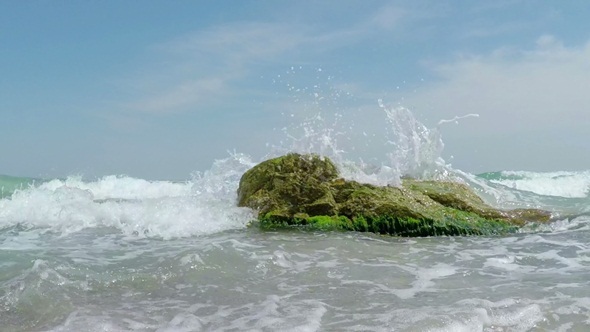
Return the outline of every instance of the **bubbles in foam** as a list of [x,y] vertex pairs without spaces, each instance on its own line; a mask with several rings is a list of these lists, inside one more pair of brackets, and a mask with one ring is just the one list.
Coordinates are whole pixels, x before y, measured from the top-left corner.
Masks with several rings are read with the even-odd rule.
[[166,181],[150,181],[124,176],[118,176],[113,175],[106,176],[95,181],[86,182],[79,176],[72,176],[64,180],[56,179],[41,184],[37,189],[51,191],[58,191],[64,188],[74,188],[88,192],[96,200],[117,198],[122,199],[145,199],[167,197],[177,197],[189,195],[191,191],[191,186],[186,183],[178,183]]
[[544,172],[508,171],[484,173],[476,176],[459,170],[453,172],[458,175],[477,191],[484,200],[493,205],[506,209],[521,208],[538,208],[551,211],[555,217],[567,217],[572,218],[578,215],[587,215],[590,211],[589,191],[590,185],[590,171],[568,172]]
[[577,198],[588,197],[590,194],[590,171],[578,172],[549,172],[541,173],[521,171],[503,171],[498,179],[492,179],[491,182],[503,185],[512,188],[520,190],[529,191],[540,195],[557,196],[569,198]]
[[0,200],[0,228],[9,227],[20,224],[35,227],[46,228],[51,231],[66,233],[76,232],[85,228],[102,227],[114,227],[128,235],[168,238],[205,234],[243,227],[253,218],[252,210],[236,207],[235,200],[240,175],[253,164],[243,155],[233,154],[228,158],[217,161],[208,172],[194,174],[192,181],[179,183],[167,181],[149,181],[127,177],[108,176],[94,181],[85,181],[78,177],[72,177],[65,180],[52,180],[38,186],[15,192],[10,198]]

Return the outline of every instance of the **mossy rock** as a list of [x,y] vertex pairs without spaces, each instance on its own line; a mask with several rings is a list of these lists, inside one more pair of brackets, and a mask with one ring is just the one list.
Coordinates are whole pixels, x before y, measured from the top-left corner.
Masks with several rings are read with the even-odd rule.
[[265,161],[246,172],[241,178],[238,191],[238,205],[250,207],[262,214],[272,211],[280,211],[293,215],[299,212],[313,211],[312,215],[337,213],[336,206],[330,182],[338,177],[338,172],[335,165],[328,159],[313,155],[306,155],[290,154],[285,156]]
[[336,166],[327,158],[314,155],[289,154],[284,156],[268,160],[252,168],[242,176],[238,191],[238,205],[249,207],[258,211],[258,219],[262,228],[291,227],[308,227],[313,229],[370,232],[400,236],[479,235],[497,235],[513,232],[529,221],[548,222],[552,216],[546,211],[531,209],[506,211],[495,209],[488,205],[466,185],[453,182],[404,179],[401,187],[377,186],[340,179]]

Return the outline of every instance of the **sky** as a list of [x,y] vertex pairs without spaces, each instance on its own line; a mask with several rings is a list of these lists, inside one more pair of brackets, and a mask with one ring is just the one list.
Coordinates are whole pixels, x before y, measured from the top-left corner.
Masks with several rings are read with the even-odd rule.
[[273,149],[289,147],[289,140],[313,114],[323,114],[323,125],[339,133],[339,145],[350,159],[378,157],[392,147],[382,142],[352,138],[390,130],[379,100],[388,107],[407,107],[426,127],[435,128],[440,120],[474,113],[480,115],[438,126],[445,144],[443,158],[454,167],[473,173],[503,170],[553,171],[590,169],[590,6],[585,0],[559,1],[500,0],[496,1],[440,0],[384,1],[346,0],[302,1],[207,1],[113,1],[0,1],[0,174],[49,178],[76,175],[95,177],[115,174],[151,179],[188,179],[194,171],[207,171],[215,161],[237,151],[261,159]]

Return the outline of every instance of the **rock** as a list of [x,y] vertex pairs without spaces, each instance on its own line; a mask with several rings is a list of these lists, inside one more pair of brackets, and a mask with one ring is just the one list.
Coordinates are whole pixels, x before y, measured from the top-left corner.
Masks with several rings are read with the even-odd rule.
[[532,209],[505,211],[495,209],[488,205],[466,185],[452,182],[404,179],[401,187],[381,187],[340,179],[336,166],[330,160],[316,155],[290,154],[265,161],[247,171],[241,178],[238,193],[238,205],[258,210],[258,219],[262,227],[307,226],[322,229],[337,229],[405,236],[470,235],[492,235],[513,232],[528,221],[545,222],[551,218],[549,212]]

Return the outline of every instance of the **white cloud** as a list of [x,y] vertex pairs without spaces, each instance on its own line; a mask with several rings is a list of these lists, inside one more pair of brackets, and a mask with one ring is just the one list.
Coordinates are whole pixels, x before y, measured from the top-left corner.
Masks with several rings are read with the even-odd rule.
[[440,80],[421,90],[411,101],[417,105],[427,106],[419,100],[426,100],[430,103],[435,102],[438,108],[448,111],[455,111],[458,107],[489,112],[556,115],[565,112],[572,114],[580,114],[587,111],[587,107],[590,103],[590,96],[587,92],[587,88],[590,84],[590,44],[577,48],[567,48],[550,36],[543,36],[538,39],[537,46],[534,50],[517,52],[504,49],[487,56],[462,57],[451,63],[435,65],[432,69],[440,76]]
[[192,111],[197,111],[205,106],[209,108],[220,102],[227,102],[222,97],[236,94],[237,85],[251,78],[249,75],[255,72],[259,75],[272,65],[282,64],[289,66],[311,59],[316,60],[325,54],[341,47],[347,47],[383,31],[390,31],[401,26],[403,20],[410,21],[420,15],[396,6],[386,5],[376,10],[373,15],[343,28],[317,31],[311,26],[286,22],[240,22],[215,26],[194,32],[152,47],[153,55],[159,59],[144,69],[142,76],[135,78],[132,84],[138,95],[135,100],[125,103],[128,110],[158,114],[165,114]]
[[277,23],[250,22],[252,23],[240,23],[223,25],[200,31],[161,45],[157,48],[167,52],[184,54],[196,57],[221,56],[223,61],[230,64],[237,60],[241,64],[247,61],[265,59],[281,54],[294,48],[305,42],[306,38],[302,32],[303,27]]
[[517,22],[506,22],[501,24],[497,24],[497,22],[490,22],[489,25],[481,27],[476,27],[468,29],[463,33],[463,38],[473,38],[477,39],[510,34],[516,33],[529,27],[532,23],[524,21],[519,21]]
[[167,88],[166,91],[161,92],[152,96],[145,97],[138,101],[128,104],[127,107],[138,111],[159,114],[174,113],[180,111],[184,111],[192,106],[205,103],[213,99],[219,98],[223,95],[225,86],[225,80],[221,77],[214,77],[195,80],[186,80],[175,86]]
[[[535,161],[539,165],[552,163],[547,161],[542,162],[531,155],[543,153],[548,156],[552,154],[557,158],[571,158],[573,154],[579,154],[579,141],[590,141],[590,95],[587,90],[590,85],[590,43],[576,47],[566,47],[556,38],[547,35],[539,38],[533,50],[500,49],[488,55],[463,56],[452,62],[432,66],[432,70],[439,76],[438,80],[420,89],[414,94],[405,98],[406,104],[435,124],[437,120],[467,113],[478,113],[482,116],[457,129],[445,133],[446,138],[450,138],[449,145],[473,145],[477,141],[482,150],[495,144],[510,144],[499,149],[503,156],[489,156],[490,159],[512,160],[521,162],[521,167],[530,167]],[[555,152],[543,144],[557,144]],[[587,157],[584,162],[579,158],[578,164],[590,161]],[[529,165],[524,161],[529,158]]]
[[191,104],[194,110],[208,100],[228,93],[232,88],[232,83],[238,82],[262,67],[277,64],[292,65],[305,62],[307,58],[316,60],[325,54],[341,47],[348,47],[371,36],[401,28],[405,25],[430,15],[428,10],[407,10],[399,6],[387,4],[374,10],[373,14],[344,27],[322,30],[317,26],[287,21],[275,22],[235,22],[206,28],[157,45],[151,49],[165,59],[154,65],[157,69],[142,80],[153,81],[155,77],[163,77],[161,84],[154,84],[145,91],[145,98],[130,103],[138,107],[132,108],[157,113],[168,113],[175,110],[185,109]]
[[156,46],[153,49],[158,56],[165,59],[153,63],[142,76],[135,78],[133,84],[139,95],[135,100],[125,103],[127,109],[136,111],[163,114],[191,111],[196,111],[205,106],[210,107],[216,103],[222,102],[224,97],[232,94],[233,84],[246,77],[254,65],[271,62],[311,40],[303,35],[298,27],[283,24],[261,23],[239,23],[221,26],[199,31]]
[[383,29],[389,30],[394,28],[398,26],[403,18],[407,17],[408,12],[404,9],[397,6],[389,5],[388,6],[381,7],[370,21],[370,22]]

